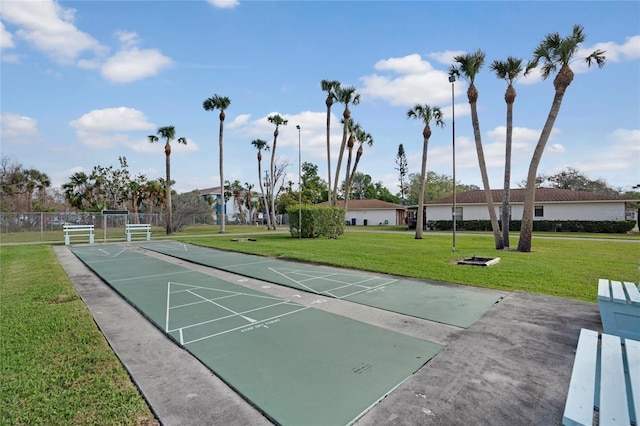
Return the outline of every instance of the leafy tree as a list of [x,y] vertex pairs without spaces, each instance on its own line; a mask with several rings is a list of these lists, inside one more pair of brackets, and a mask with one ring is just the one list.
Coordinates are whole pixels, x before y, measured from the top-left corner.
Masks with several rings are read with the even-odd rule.
[[326,197],[327,190],[328,186],[327,183],[322,180],[318,174],[318,166],[308,162],[304,162],[302,165],[302,177],[301,175],[303,193],[302,195],[303,201],[307,201],[308,203],[315,204],[322,202]]
[[337,99],[336,93],[340,88],[340,82],[333,80],[334,81],[326,80],[321,80],[321,90],[327,93],[327,97],[325,103],[327,109],[326,126],[327,153],[328,187],[328,200],[331,204],[331,161],[330,138],[331,110],[332,105]]
[[[543,79],[547,79],[552,73],[558,71],[553,83],[555,90],[553,101],[547,118],[533,153],[527,176],[527,181],[518,249],[522,252],[529,252],[531,248],[537,170],[563,100],[564,94],[574,78],[574,74],[569,65],[578,51],[580,44],[587,38],[581,25],[575,25],[571,35],[562,38],[557,32],[546,35],[533,53],[533,58],[526,67],[525,75],[528,74],[542,62],[541,70]],[[586,57],[585,61],[589,67],[594,63],[601,68],[605,63],[604,51],[597,49]]]
[[608,186],[607,182],[601,179],[592,180],[577,169],[568,167],[555,175],[542,175],[537,177],[538,187],[548,187],[562,189],[566,189],[574,191],[583,191],[610,195],[619,194],[620,191]]
[[172,204],[173,212],[172,217],[175,218],[172,231],[174,232],[178,232],[188,225],[193,224],[196,216],[209,215],[212,213],[210,204],[200,196],[198,191],[191,191],[191,192],[175,195],[173,205]]
[[[496,250],[503,249],[503,243],[498,221],[493,202],[484,155],[477,111],[477,102],[479,94],[474,82],[477,75],[484,63],[485,57],[485,53],[478,49],[475,53],[460,55],[454,57],[456,64],[451,66],[449,71],[450,75],[461,76],[469,82],[469,87],[467,91],[468,100],[470,105],[473,130],[478,161],[482,179],[484,191],[493,230]],[[419,213],[418,218],[423,217]]]
[[272,197],[270,201],[271,227],[272,231],[276,229],[275,212],[275,190],[278,177],[277,178],[275,163],[275,158],[277,139],[279,132],[279,127],[285,125],[289,122],[278,114],[275,114],[267,118],[270,123],[275,125],[274,136],[272,147],[271,156],[269,181],[272,192]]
[[[424,123],[423,134],[423,146],[422,155],[420,188],[418,206],[418,212],[424,212],[424,198],[426,174],[428,144],[432,133],[430,123],[433,121],[436,126],[444,127],[444,122],[442,118],[442,113],[439,107],[432,107],[426,104],[422,105],[416,104],[413,108],[407,111],[407,117],[420,120]],[[423,223],[424,219],[423,214],[419,213],[417,221],[415,239],[423,239]]]
[[509,56],[506,61],[495,61],[490,65],[490,69],[495,73],[498,78],[506,81],[508,85],[505,94],[505,101],[507,105],[506,128],[505,161],[505,165],[502,208],[502,237],[504,247],[509,247],[510,195],[510,186],[512,140],[513,124],[513,106],[516,96],[516,92],[513,83],[519,76],[522,71],[522,59],[516,58]]
[[336,205],[337,195],[337,190],[344,152],[346,148],[347,142],[348,128],[351,117],[351,112],[348,105],[357,105],[360,101],[360,94],[356,94],[356,88],[352,86],[343,88],[339,86],[336,90],[336,100],[344,105],[343,118],[343,136],[340,148],[336,169],[332,196],[333,198],[332,205]]
[[[175,138],[175,127],[173,126],[158,127],[157,133],[165,142],[164,150],[166,159],[165,158],[166,177],[165,197],[167,209],[167,217],[166,232],[168,236],[173,232],[172,219],[171,178],[171,168],[170,164],[171,148],[170,142]],[[151,143],[158,142],[160,137],[154,135],[149,135],[148,138]],[[187,140],[183,137],[179,137],[176,142],[187,145]]]
[[[203,108],[207,111],[220,110],[219,119],[219,162],[220,182],[221,192],[220,196],[221,200],[224,199],[223,187],[225,183],[223,169],[223,125],[225,118],[225,110],[229,107],[231,100],[227,97],[214,94],[214,96],[206,99],[203,103]],[[225,226],[224,207],[221,211],[220,229],[219,233],[225,233]]]
[[408,174],[408,163],[403,144],[399,144],[395,162],[398,167],[394,168],[398,171],[399,178],[400,198],[403,203],[407,202],[406,201],[407,189],[407,184],[405,180]]

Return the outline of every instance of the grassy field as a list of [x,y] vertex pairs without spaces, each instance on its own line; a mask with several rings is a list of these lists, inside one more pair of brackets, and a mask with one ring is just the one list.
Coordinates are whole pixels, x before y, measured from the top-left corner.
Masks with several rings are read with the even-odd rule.
[[3,247],[0,253],[0,372],[0,424],[6,425],[156,425],[156,420],[127,373],[94,323],[91,315],[62,268],[49,245]]
[[[143,399],[93,321],[90,314],[61,267],[49,244],[3,246],[0,251],[0,387],[0,425],[54,424],[90,425],[94,424],[147,425],[155,424],[155,419]],[[392,228],[376,227],[373,233],[370,228],[351,227],[340,239],[294,239],[287,232],[271,233],[262,229],[229,226],[225,235],[218,234],[219,227],[197,227],[173,236],[180,241],[224,249],[410,277],[465,284],[510,291],[518,290],[595,302],[598,277],[636,282],[640,281],[640,243],[637,236],[603,236],[569,234],[549,235],[534,237],[532,253],[493,250],[493,240],[489,234],[466,233],[458,235],[455,254],[451,249],[451,234],[426,233],[423,240],[414,240],[413,233]],[[484,257],[501,257],[500,263],[489,268],[456,265],[455,260],[476,255]],[[256,242],[236,242],[238,232],[248,232],[241,237],[252,237]],[[158,229],[153,239],[167,238]],[[116,241],[124,241],[123,236],[116,236]]]
[[[518,290],[594,302],[596,298],[598,277],[636,282],[640,281],[640,242],[631,240],[613,241],[602,239],[584,239],[534,238],[533,251],[529,253],[494,250],[491,236],[477,234],[458,236],[456,244],[457,252],[452,252],[452,236],[428,234],[421,240],[415,240],[410,233],[374,232],[348,232],[337,240],[323,239],[296,239],[285,233],[245,235],[256,240],[255,242],[234,242],[232,236],[180,237],[181,241],[212,247],[261,255],[365,270],[402,276],[465,284],[509,291]],[[455,265],[456,260],[476,255],[483,257],[500,257],[501,261],[496,266],[482,267]]]

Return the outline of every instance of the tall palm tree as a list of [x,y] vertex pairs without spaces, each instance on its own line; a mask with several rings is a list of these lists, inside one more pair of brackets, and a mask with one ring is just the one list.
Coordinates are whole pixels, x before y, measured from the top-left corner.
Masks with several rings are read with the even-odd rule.
[[275,187],[277,179],[275,171],[275,155],[277,142],[277,138],[279,133],[279,127],[285,125],[289,122],[278,114],[267,117],[269,122],[275,125],[274,136],[271,153],[270,170],[270,178],[269,176],[270,187],[272,191],[270,199],[271,230],[276,230],[275,209],[275,193],[276,195]]
[[474,83],[476,76],[484,64],[486,54],[479,49],[476,52],[455,56],[454,60],[457,64],[451,66],[449,71],[450,75],[454,75],[461,76],[469,82],[469,86],[467,93],[471,111],[474,136],[478,160],[487,204],[495,241],[495,247],[499,250],[503,248],[502,236],[493,201],[488,176],[481,138],[477,109],[478,91]]
[[509,240],[510,200],[511,153],[512,149],[513,117],[513,106],[516,96],[516,91],[513,84],[523,70],[522,65],[522,59],[509,56],[506,61],[500,61],[496,60],[490,65],[490,69],[495,73],[498,78],[506,81],[508,85],[505,94],[505,101],[507,105],[506,128],[505,159],[504,184],[503,189],[502,212],[501,216],[503,245],[507,248],[510,247]]
[[[166,178],[165,197],[167,209],[167,217],[166,232],[168,236],[173,233],[172,223],[172,213],[171,190],[171,166],[170,164],[171,148],[170,142],[175,139],[175,127],[173,126],[158,127],[157,133],[160,137],[153,135],[149,135],[148,139],[150,143],[158,142],[160,138],[165,139],[165,145],[164,149],[165,153]],[[177,139],[177,143],[187,145],[187,140],[183,136]]]
[[328,94],[325,103],[327,109],[326,126],[327,151],[328,179],[328,202],[331,203],[331,161],[330,138],[331,109],[331,108],[336,99],[336,93],[340,88],[340,82],[337,81],[321,80],[321,89]]
[[[355,132],[355,140],[359,143],[359,147],[357,151],[356,156],[353,167],[350,173],[349,168],[347,166],[347,180],[345,192],[345,211],[347,210],[351,187],[356,174],[357,168],[364,151],[362,146],[366,143],[368,146],[372,146],[374,141],[371,135],[363,130],[359,125]],[[348,156],[351,157],[351,151]],[[350,160],[347,162],[350,163]]]
[[343,118],[343,135],[339,153],[338,162],[336,167],[334,183],[333,184],[333,205],[336,205],[337,197],[337,189],[339,180],[340,170],[344,153],[347,143],[348,127],[351,116],[349,105],[357,105],[360,101],[360,94],[357,94],[355,86],[344,87],[346,88],[338,87],[335,92],[336,100],[344,105]]
[[442,113],[439,107],[432,107],[427,104],[424,105],[416,104],[413,108],[407,111],[407,118],[412,118],[421,120],[424,124],[423,135],[423,146],[419,196],[417,220],[415,239],[423,239],[424,213],[424,199],[426,176],[427,155],[429,139],[432,133],[430,123],[433,121],[436,126],[444,127],[444,123]]
[[219,127],[219,165],[220,187],[221,212],[220,225],[220,229],[219,233],[225,233],[225,224],[226,220],[225,215],[224,179],[223,166],[223,125],[225,118],[225,110],[229,107],[231,100],[227,97],[214,94],[214,96],[206,99],[203,102],[203,108],[207,111],[220,110],[219,119],[220,122]]
[[[531,240],[533,228],[536,176],[539,163],[552,130],[566,90],[574,78],[574,73],[569,66],[578,50],[580,45],[586,38],[583,27],[579,25],[574,25],[572,34],[566,37],[561,37],[557,32],[546,35],[533,53],[533,58],[528,64],[525,71],[525,76],[538,66],[542,60],[541,70],[543,79],[547,79],[552,73],[557,72],[554,82],[555,93],[549,113],[533,153],[527,177],[522,221],[518,246],[518,251],[527,252],[531,251]],[[600,68],[604,67],[606,59],[603,51],[597,49],[583,59],[589,67],[594,63]]]
[[251,143],[258,151],[257,157],[258,163],[258,179],[264,207],[267,221],[267,229],[271,229],[271,223],[269,209],[269,204],[268,204],[262,180],[261,162],[262,160],[262,150],[269,151],[270,148],[267,142],[261,139],[254,139]]

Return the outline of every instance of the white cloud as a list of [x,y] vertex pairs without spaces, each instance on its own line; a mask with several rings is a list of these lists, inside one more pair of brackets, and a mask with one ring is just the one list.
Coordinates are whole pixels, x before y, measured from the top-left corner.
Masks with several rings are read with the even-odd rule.
[[240,5],[239,1],[237,0],[207,0],[209,4],[210,4],[217,8],[225,9],[229,9],[234,8]]
[[104,53],[106,48],[90,35],[76,28],[73,23],[75,10],[70,8],[66,9],[53,1],[5,1],[2,8],[2,18],[7,22],[20,27],[15,33],[16,38],[25,40],[57,62],[63,64],[73,63],[82,53],[89,52],[99,55]]
[[9,48],[13,48],[15,47],[15,43],[14,43],[12,34],[5,29],[4,25],[0,20],[0,48],[4,49]]
[[463,55],[467,52],[463,51],[445,51],[441,52],[436,52],[428,54],[427,56],[437,61],[446,65],[450,65],[454,63],[455,56]]
[[145,49],[141,50],[133,46],[132,48],[121,50],[107,60],[101,70],[103,77],[112,82],[117,83],[128,83],[155,75],[164,68],[172,64],[172,60],[164,55],[156,49]]
[[631,37],[626,37],[626,41],[622,44],[618,44],[614,42],[603,42],[597,43],[591,47],[580,48],[576,55],[577,58],[583,58],[587,56],[595,50],[598,49],[605,51],[605,54],[607,61],[616,62],[620,62],[626,60],[640,59],[640,35],[636,35]]
[[134,32],[122,31],[118,31],[114,34],[118,39],[123,47],[127,48],[136,45],[138,42],[138,34]]
[[101,149],[106,149],[111,148],[117,145],[130,146],[132,143],[130,137],[127,132],[131,132],[154,129],[155,125],[149,121],[145,114],[135,109],[126,107],[120,107],[116,108],[109,108],[98,110],[93,110],[79,118],[70,122],[69,125],[75,128],[78,139],[84,144],[92,148]]
[[[397,76],[391,76],[375,74],[365,76],[360,78],[364,85],[360,91],[370,98],[381,98],[396,106],[410,106],[427,103],[433,106],[450,104],[451,94],[451,85],[448,80],[448,72],[443,70],[435,70],[429,62],[424,60],[417,53],[399,58],[391,58],[375,63],[375,69],[382,71],[390,71],[401,75]],[[454,89],[459,96],[466,88],[464,84],[455,84]]]
[[24,145],[39,141],[40,137],[37,127],[37,121],[32,118],[13,113],[2,113],[0,116],[0,133],[3,144],[20,145]]
[[225,123],[225,128],[232,129],[237,128],[246,124],[249,120],[251,116],[250,114],[241,114],[237,116],[233,119],[233,120],[226,124]]

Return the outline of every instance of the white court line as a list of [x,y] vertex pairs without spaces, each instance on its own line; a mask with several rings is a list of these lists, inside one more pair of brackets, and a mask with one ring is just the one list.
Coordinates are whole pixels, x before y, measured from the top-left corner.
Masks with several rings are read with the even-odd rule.
[[[232,295],[227,295],[219,297],[212,299],[205,300],[194,302],[187,303],[180,305],[171,306],[169,309],[174,309],[186,307],[200,304],[204,303],[209,300],[220,300],[238,296],[238,294],[230,294]],[[183,290],[190,293],[192,293],[188,290]]]
[[[227,319],[235,317],[237,315],[227,315],[222,317],[221,317],[210,320],[204,321],[175,329],[167,330],[167,332],[172,332],[181,329],[187,329],[207,324],[213,323]],[[266,309],[281,305],[285,305],[300,306],[300,305],[290,301],[286,300],[279,303],[274,304],[256,308],[249,310],[241,312],[243,314],[247,314],[265,309]],[[261,320],[257,322],[267,321],[267,320]]]
[[188,273],[192,273],[195,271],[187,270],[185,271],[181,271],[169,273],[143,276],[126,278],[114,280],[110,280],[111,283],[121,282],[126,281],[137,280],[149,278],[160,277],[183,274]]
[[192,290],[198,289],[216,291],[225,293],[229,293],[235,295],[243,295],[258,298],[273,300],[282,300],[281,298],[272,296],[265,296],[260,294],[256,294],[246,293],[228,290],[219,289],[210,287],[197,286],[188,284],[174,282],[170,282],[170,284],[183,286],[190,287],[186,289],[176,290],[170,293],[178,293],[187,291],[191,289]]
[[307,286],[301,282],[295,280],[281,273],[273,268],[270,268],[268,269],[275,273],[280,275],[286,279],[287,279],[305,288],[314,293],[318,294],[319,292],[316,290],[312,288]]
[[[167,290],[167,294],[166,301],[167,299],[166,306],[166,315],[165,328],[165,332],[169,332],[169,323],[170,303],[170,294],[171,294],[170,290],[171,286],[171,282],[168,282]],[[182,337],[181,335],[181,339],[182,341]]]
[[[183,343],[183,346],[200,341],[211,338],[215,337],[235,331],[248,327],[245,325],[241,326],[221,332],[207,336],[202,337],[188,342]],[[286,316],[292,314],[311,308],[309,307],[303,307],[301,309],[283,314],[266,319],[257,322],[257,324]]]
[[221,308],[230,312],[235,315],[237,315],[249,322],[254,324],[257,320],[251,318],[234,311],[233,310],[215,302],[215,301],[206,298],[190,290],[188,290],[188,294],[189,293],[204,300],[205,301],[210,303]]
[[370,288],[361,290],[353,293],[342,296],[341,295],[341,299],[342,299],[364,292],[377,289],[378,288],[383,287],[387,285],[391,284],[398,281],[397,278],[386,283],[381,284]]
[[273,263],[276,261],[272,260],[264,260],[266,261],[262,261],[243,263],[239,264],[229,265],[224,266],[225,269],[230,268],[245,266],[253,265],[257,265],[267,263]]

